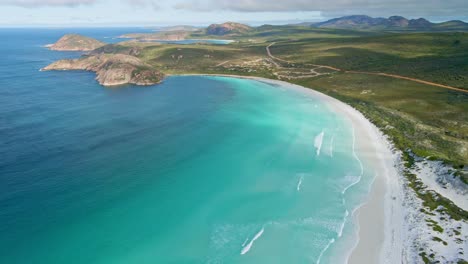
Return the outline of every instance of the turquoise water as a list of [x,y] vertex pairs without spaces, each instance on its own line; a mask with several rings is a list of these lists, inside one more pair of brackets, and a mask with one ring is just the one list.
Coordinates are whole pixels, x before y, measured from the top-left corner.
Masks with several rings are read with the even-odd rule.
[[[75,57],[80,54],[49,51],[41,47],[62,33],[49,30],[0,30],[0,36],[11,41],[1,44],[6,58],[0,62],[0,263],[318,263],[336,263],[346,257],[356,240],[355,225],[347,213],[351,213],[365,198],[372,178],[365,161],[363,174],[358,153],[353,152],[353,129],[350,122],[330,109],[324,102],[300,92],[258,81],[220,77],[170,77],[161,85],[146,87],[127,86],[109,89],[98,86],[91,72],[38,72],[40,68],[59,58]],[[92,31],[82,29],[80,33],[98,37],[113,34],[104,29]]]

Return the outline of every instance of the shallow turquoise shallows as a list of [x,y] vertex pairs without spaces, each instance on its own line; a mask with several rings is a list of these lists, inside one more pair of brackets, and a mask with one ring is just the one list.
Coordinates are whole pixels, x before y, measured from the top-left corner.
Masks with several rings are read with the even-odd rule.
[[[350,215],[366,198],[372,178],[372,172],[366,168],[362,171],[358,153],[353,153],[354,137],[352,124],[318,99],[282,86],[251,80],[221,77],[185,76],[167,78],[163,84],[149,87],[128,86],[110,89],[99,86],[90,72],[38,72],[40,68],[59,58],[78,57],[79,53],[63,53],[46,50],[40,46],[52,42],[64,32],[57,30],[0,29],[0,37],[11,40],[0,44],[5,58],[0,64],[0,263],[50,264],[65,263],[338,263],[346,258],[356,241],[356,226]],[[75,29],[79,33],[105,40],[134,30],[99,29]]]

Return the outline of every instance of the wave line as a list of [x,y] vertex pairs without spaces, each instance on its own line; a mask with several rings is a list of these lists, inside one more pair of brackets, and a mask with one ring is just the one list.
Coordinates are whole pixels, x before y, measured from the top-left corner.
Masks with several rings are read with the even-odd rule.
[[316,151],[317,156],[321,155],[320,154],[321,149],[323,141],[324,135],[325,134],[323,130],[322,132],[315,137],[314,145],[317,150]]
[[317,260],[316,264],[320,264],[321,259],[323,255],[328,249],[331,245],[332,244],[335,242],[335,239],[332,238],[326,246],[321,252],[319,255],[319,256]]
[[264,227],[262,227],[262,228],[252,239],[241,251],[241,255],[243,255],[250,251],[251,247],[252,247],[254,242],[259,238],[260,238],[264,231]]
[[302,184],[303,178],[303,176],[301,176],[298,182],[297,186],[296,190],[297,188],[297,191],[301,191],[300,190]]

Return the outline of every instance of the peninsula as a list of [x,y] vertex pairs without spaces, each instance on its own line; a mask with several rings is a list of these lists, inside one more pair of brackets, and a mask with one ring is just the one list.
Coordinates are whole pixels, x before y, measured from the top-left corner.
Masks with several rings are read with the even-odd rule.
[[147,85],[152,85],[161,82],[164,76],[160,71],[156,70],[136,57],[123,54],[117,54],[113,55],[107,54],[97,54],[95,55],[88,55],[79,59],[63,60],[57,61],[46,67],[42,70],[81,70],[92,71],[97,74],[96,80],[103,86],[113,86],[126,84]]

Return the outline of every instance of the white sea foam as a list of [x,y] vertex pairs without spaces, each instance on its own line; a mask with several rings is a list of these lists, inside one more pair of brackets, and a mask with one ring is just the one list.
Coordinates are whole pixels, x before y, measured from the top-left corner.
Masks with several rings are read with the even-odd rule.
[[246,245],[249,239],[248,236],[243,243],[242,246],[243,247]]
[[316,264],[319,264],[323,255],[328,249],[331,245],[332,244],[335,242],[335,239],[332,238],[322,251],[321,251],[317,260]]
[[355,135],[355,130],[354,125],[352,126],[353,130],[352,128],[353,141],[352,145],[353,155],[358,162],[359,163],[361,172],[360,171],[360,176],[361,178],[364,173],[364,169],[363,165],[361,161],[357,155],[355,149],[355,144],[356,140]]
[[343,219],[343,222],[342,222],[340,227],[338,231],[338,238],[342,237],[343,232],[345,224],[346,224],[347,218],[349,214],[348,210],[346,210],[345,213],[345,215]]
[[[392,210],[391,214],[387,210],[385,214],[389,213],[392,218],[398,218],[397,220],[393,219],[389,223],[393,229],[385,230],[385,239],[386,243],[390,243],[392,247],[387,250],[392,250],[386,253],[390,258],[386,258],[385,262],[392,263],[401,263],[405,254],[412,250],[401,250],[401,240],[402,236],[401,219],[402,212],[399,211],[399,206],[394,206],[395,202],[392,200],[393,205],[391,209],[396,209],[397,211],[395,214]],[[278,81],[266,80],[267,79],[255,78],[259,80],[272,83],[280,83],[288,86],[294,89],[306,92],[323,99],[324,101],[329,103],[338,112],[342,113],[346,116],[350,117],[352,121],[360,126],[359,128],[363,130],[369,130],[369,128],[376,130],[358,111],[351,107],[342,103],[337,100],[312,90]],[[335,242],[333,238],[323,250],[317,262],[320,263],[322,256],[329,246]],[[397,177],[389,178],[394,182],[391,182],[394,189],[399,186],[396,181]],[[359,182],[358,180],[345,189],[343,193],[350,187]],[[392,192],[397,192],[401,189],[397,188]],[[359,157],[355,155],[354,156],[360,163]],[[376,254],[378,253],[369,252],[369,255]],[[355,209],[350,213],[354,216]],[[392,233],[387,233],[387,231],[392,231]],[[358,176],[354,175],[353,179]],[[361,171],[363,171],[361,163]],[[396,197],[399,193],[395,193]],[[388,197],[394,197],[389,195],[388,195]],[[399,174],[395,173],[393,174],[397,175]],[[345,263],[348,263],[346,259]],[[386,225],[387,221],[385,221]],[[354,126],[353,131],[354,133]]]
[[316,152],[318,157],[320,154],[320,152],[322,145],[325,132],[324,134],[323,130],[320,134],[315,137],[315,140],[314,145],[317,150]]
[[360,168],[360,173],[358,177],[357,177],[355,181],[343,189],[342,194],[345,194],[348,189],[360,182],[362,177],[364,173],[364,169],[363,165],[361,161],[356,153],[355,148],[355,130],[353,125],[352,127],[352,133],[353,137],[352,146],[352,151],[354,158],[358,161]]
[[253,245],[253,244],[257,239],[261,237],[264,231],[264,227],[262,227],[262,229],[256,234],[255,235],[249,243],[243,247],[241,251],[241,255],[247,254],[246,253],[250,250]]
[[348,189],[360,182],[361,178],[360,176],[357,176],[355,181],[354,181],[350,184],[345,187],[342,192],[342,194],[345,194]]
[[329,153],[330,157],[333,157],[333,148],[334,138],[334,134],[331,138],[330,144],[330,148]]
[[303,177],[302,175],[299,179],[297,186],[296,190],[297,188],[297,191],[300,191],[301,185],[302,185]]
[[[355,151],[355,142],[356,144],[355,131],[354,126],[352,126],[352,134],[353,138],[352,143],[352,151],[354,158],[358,161],[360,168],[360,173],[358,177],[356,177],[356,180],[349,185],[343,189],[342,194],[344,195],[349,188],[360,182],[362,177],[364,173],[364,168],[362,163]],[[338,238],[340,238],[343,234],[344,227],[350,212],[346,209],[344,218],[338,230]],[[322,256],[330,246],[331,244],[335,242],[335,241],[333,238],[323,250],[320,255],[317,261],[317,264],[319,264]],[[346,203],[344,197],[342,199],[344,206]]]

